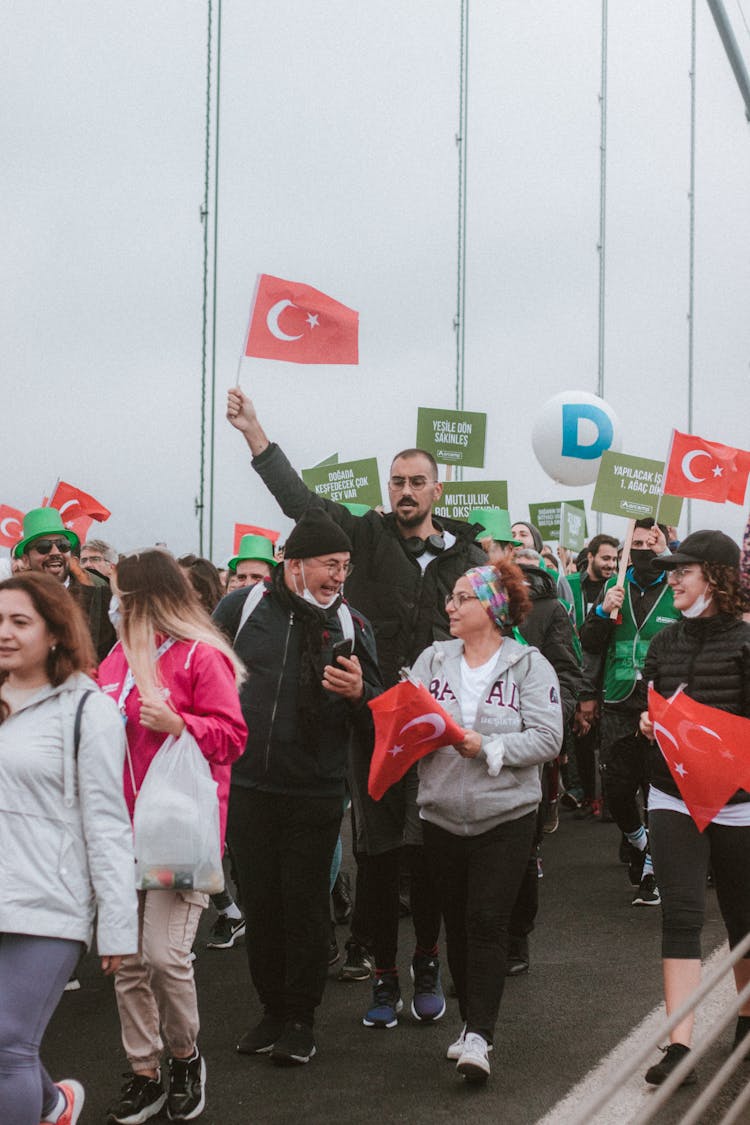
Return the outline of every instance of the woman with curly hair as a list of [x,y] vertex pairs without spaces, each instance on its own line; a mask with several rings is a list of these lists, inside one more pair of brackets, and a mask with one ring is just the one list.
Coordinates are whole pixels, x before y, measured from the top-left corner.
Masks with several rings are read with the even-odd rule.
[[515,564],[503,560],[496,566],[473,567],[457,580],[445,602],[453,640],[436,642],[418,658],[412,673],[466,731],[461,744],[440,748],[420,761],[417,803],[423,826],[426,857],[440,895],[446,931],[447,954],[464,1028],[446,1053],[468,1081],[485,1081],[491,1071],[488,1061],[505,980],[510,918],[531,850],[541,792],[541,765],[559,754],[563,730],[559,683],[552,667],[537,649],[503,635],[505,629],[522,622],[531,605],[523,574]]
[[[740,787],[702,832],[696,826],[655,740],[650,752],[649,832],[655,872],[661,894],[663,976],[667,1015],[673,1014],[699,985],[701,972],[701,933],[704,917],[707,873],[712,868],[720,908],[731,946],[736,946],[750,930],[750,793]],[[680,686],[694,701],[750,719],[750,625],[741,618],[749,602],[740,585],[740,551],[736,543],[720,531],[698,531],[686,537],[676,554],[658,559],[660,569],[667,569],[675,605],[683,618],[661,631],[652,640],[645,663],[644,684],[652,683],[661,696],[670,697]],[[663,1059],[646,1071],[646,1083],[659,1086],[689,1052],[693,1028],[692,1013],[674,1027]],[[750,958],[746,956],[733,967],[738,993],[750,980]],[[735,1035],[735,1047],[750,1032],[750,1002],[740,1012]],[[653,724],[646,710],[641,714],[641,733],[654,740]],[[683,1082],[695,1082],[694,1071]]]

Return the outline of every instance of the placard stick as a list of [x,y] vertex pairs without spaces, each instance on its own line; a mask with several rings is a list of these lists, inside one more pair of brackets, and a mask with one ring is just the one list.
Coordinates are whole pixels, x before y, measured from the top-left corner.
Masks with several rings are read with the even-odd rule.
[[[623,587],[624,585],[626,571],[629,564],[629,558],[633,535],[635,528],[635,519],[630,519],[628,522],[618,573],[616,587]],[[619,609],[614,609],[610,614],[610,619],[615,620],[619,613]]]
[[445,478],[446,482],[451,482],[453,478],[453,465],[449,463],[446,467],[446,474]]

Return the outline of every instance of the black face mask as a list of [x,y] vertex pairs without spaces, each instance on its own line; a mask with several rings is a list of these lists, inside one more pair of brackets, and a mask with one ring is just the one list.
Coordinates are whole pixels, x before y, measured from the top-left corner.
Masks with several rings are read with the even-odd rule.
[[650,566],[651,561],[656,557],[654,552],[648,549],[641,549],[631,548],[630,555],[631,562],[635,570],[642,575],[648,575],[652,577],[656,577]]

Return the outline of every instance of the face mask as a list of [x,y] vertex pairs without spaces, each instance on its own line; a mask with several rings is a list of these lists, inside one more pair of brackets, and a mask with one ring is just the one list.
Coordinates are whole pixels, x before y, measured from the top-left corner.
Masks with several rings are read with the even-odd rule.
[[699,595],[691,605],[681,610],[682,615],[687,618],[691,619],[699,617],[712,602],[713,599],[712,594],[708,593],[709,587],[707,583],[703,593]]
[[635,570],[642,574],[650,570],[650,563],[656,556],[650,549],[641,549],[631,548],[630,554],[631,562]]
[[298,595],[305,601],[319,609],[327,609],[333,606],[339,598],[338,592],[326,601],[321,601],[315,597],[307,587],[304,572],[304,563],[301,563],[302,576],[303,580],[303,587],[301,592],[297,591]]
[[119,605],[119,600],[116,594],[112,594],[108,610],[108,614],[111,624],[117,632],[122,617]]

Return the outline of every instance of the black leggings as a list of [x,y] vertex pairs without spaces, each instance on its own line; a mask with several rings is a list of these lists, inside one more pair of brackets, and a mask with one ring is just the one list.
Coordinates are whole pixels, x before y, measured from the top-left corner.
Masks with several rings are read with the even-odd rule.
[[750,930],[750,826],[728,826],[710,823],[701,834],[690,816],[669,810],[656,809],[649,812],[650,845],[662,903],[663,930],[662,935],[662,958],[701,959],[700,938],[704,920],[707,873],[710,861],[713,870],[718,902],[728,935],[730,947],[737,945]]

